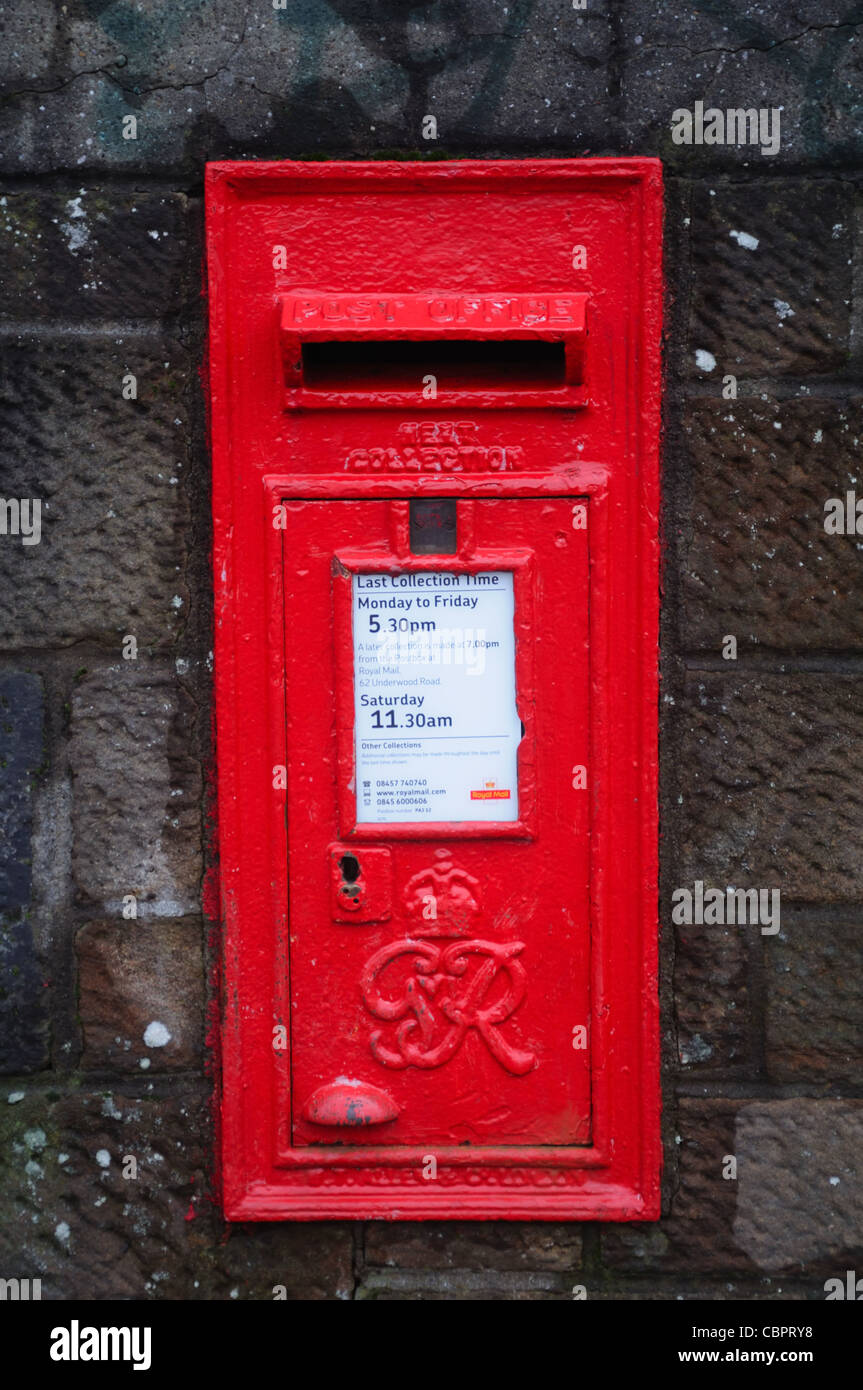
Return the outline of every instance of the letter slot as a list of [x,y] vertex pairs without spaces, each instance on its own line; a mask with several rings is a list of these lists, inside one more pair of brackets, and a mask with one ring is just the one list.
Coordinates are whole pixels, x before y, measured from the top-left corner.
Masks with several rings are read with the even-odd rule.
[[501,408],[581,404],[586,340],[587,295],[497,293],[468,296],[455,293],[395,294],[373,299],[352,295],[322,296],[300,291],[281,298],[280,333],[288,407],[331,408],[340,404],[373,408],[431,404],[465,404]]

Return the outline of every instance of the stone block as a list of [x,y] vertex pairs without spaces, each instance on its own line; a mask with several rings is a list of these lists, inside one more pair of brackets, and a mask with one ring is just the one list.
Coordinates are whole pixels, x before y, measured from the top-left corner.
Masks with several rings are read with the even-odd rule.
[[[0,1073],[22,1073],[38,1070],[48,1063],[48,1025],[43,972],[36,950],[30,916],[32,886],[31,853],[34,780],[45,759],[43,693],[40,678],[29,673],[0,671]],[[5,547],[11,543],[8,536],[2,539]]]
[[[96,641],[111,645],[119,658],[124,636],[133,635],[141,648],[172,644],[184,628],[189,610],[183,535],[189,517],[184,484],[188,470],[189,366],[185,354],[175,346],[87,343],[85,352],[67,341],[7,343],[0,348],[4,378],[0,390],[0,452],[5,457],[4,497],[39,501],[39,543],[7,535],[0,546],[0,584],[6,597],[0,613],[0,643],[12,649]],[[124,380],[130,373],[136,378],[137,399],[124,399]]]
[[144,921],[136,920],[91,922],[77,934],[77,951],[79,968],[78,1009],[84,1036],[83,1069],[110,1073],[170,1071],[201,1068],[204,1026],[204,965],[202,955],[202,927],[199,919],[191,918],[178,921]]
[[825,530],[825,502],[856,490],[862,402],[796,398],[782,401],[762,397],[690,402],[685,421],[688,462],[685,510],[681,516],[682,645],[719,657],[725,635],[736,636],[739,657],[761,648],[792,652],[846,650],[863,647],[863,609],[858,599],[863,579],[863,546],[856,534],[828,534]]
[[73,775],[73,874],[80,900],[102,904],[113,916],[121,913],[125,896],[135,895],[139,915],[180,916],[200,910],[202,769],[189,750],[194,711],[168,665],[129,661],[85,675],[73,693],[69,757]]
[[860,901],[863,894],[863,692],[858,677],[821,673],[738,675],[729,661],[727,671],[689,673],[686,683],[686,708],[680,712],[683,726],[674,755],[679,759],[680,808],[675,811],[680,830],[679,886],[691,888],[697,879],[712,887],[779,889],[785,901],[828,902]]

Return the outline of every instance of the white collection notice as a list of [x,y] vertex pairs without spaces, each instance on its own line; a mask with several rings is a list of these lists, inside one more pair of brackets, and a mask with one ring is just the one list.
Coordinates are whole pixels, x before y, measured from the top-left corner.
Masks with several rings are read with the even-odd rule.
[[522,727],[516,709],[513,574],[507,570],[475,574],[436,571],[353,575],[353,619],[357,820],[362,823],[482,821],[513,821],[518,819],[517,752]]

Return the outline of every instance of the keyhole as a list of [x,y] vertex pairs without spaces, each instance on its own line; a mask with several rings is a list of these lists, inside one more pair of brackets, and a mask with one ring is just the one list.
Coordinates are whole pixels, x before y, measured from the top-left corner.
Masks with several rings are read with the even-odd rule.
[[343,878],[345,883],[354,884],[360,875],[360,867],[358,859],[353,855],[343,855],[340,860],[340,866]]
[[355,855],[342,855],[339,862],[343,881],[341,892],[345,897],[356,898],[360,891],[357,882],[361,871],[359,862]]

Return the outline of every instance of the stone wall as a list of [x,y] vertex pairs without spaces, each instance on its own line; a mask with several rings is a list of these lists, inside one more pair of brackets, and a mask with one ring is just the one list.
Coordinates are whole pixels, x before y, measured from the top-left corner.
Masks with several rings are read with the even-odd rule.
[[[286,0],[140,0],[37,0],[0,9],[1,496],[41,500],[41,538],[0,534],[0,1134],[0,1276],[41,1277],[44,1298],[270,1299],[278,1285],[293,1299],[567,1299],[581,1285],[589,1298],[823,1298],[825,1278],[863,1267],[861,1023],[863,910],[863,541],[824,530],[824,502],[863,485],[861,474],[863,2],[824,0],[816,7],[779,0],[507,0]],[[508,1223],[233,1225],[221,1222],[212,1184],[212,945],[201,907],[209,839],[205,794],[212,765],[208,468],[203,401],[202,178],[208,158],[521,156],[655,153],[666,161],[668,314],[665,460],[662,835],[665,1195],[663,1220],[651,1225]],[[696,881],[782,889],[781,931],[672,924],[672,892]],[[674,143],[672,113],[696,104],[781,111],[781,146]],[[435,115],[437,139],[423,139],[423,116]]]

